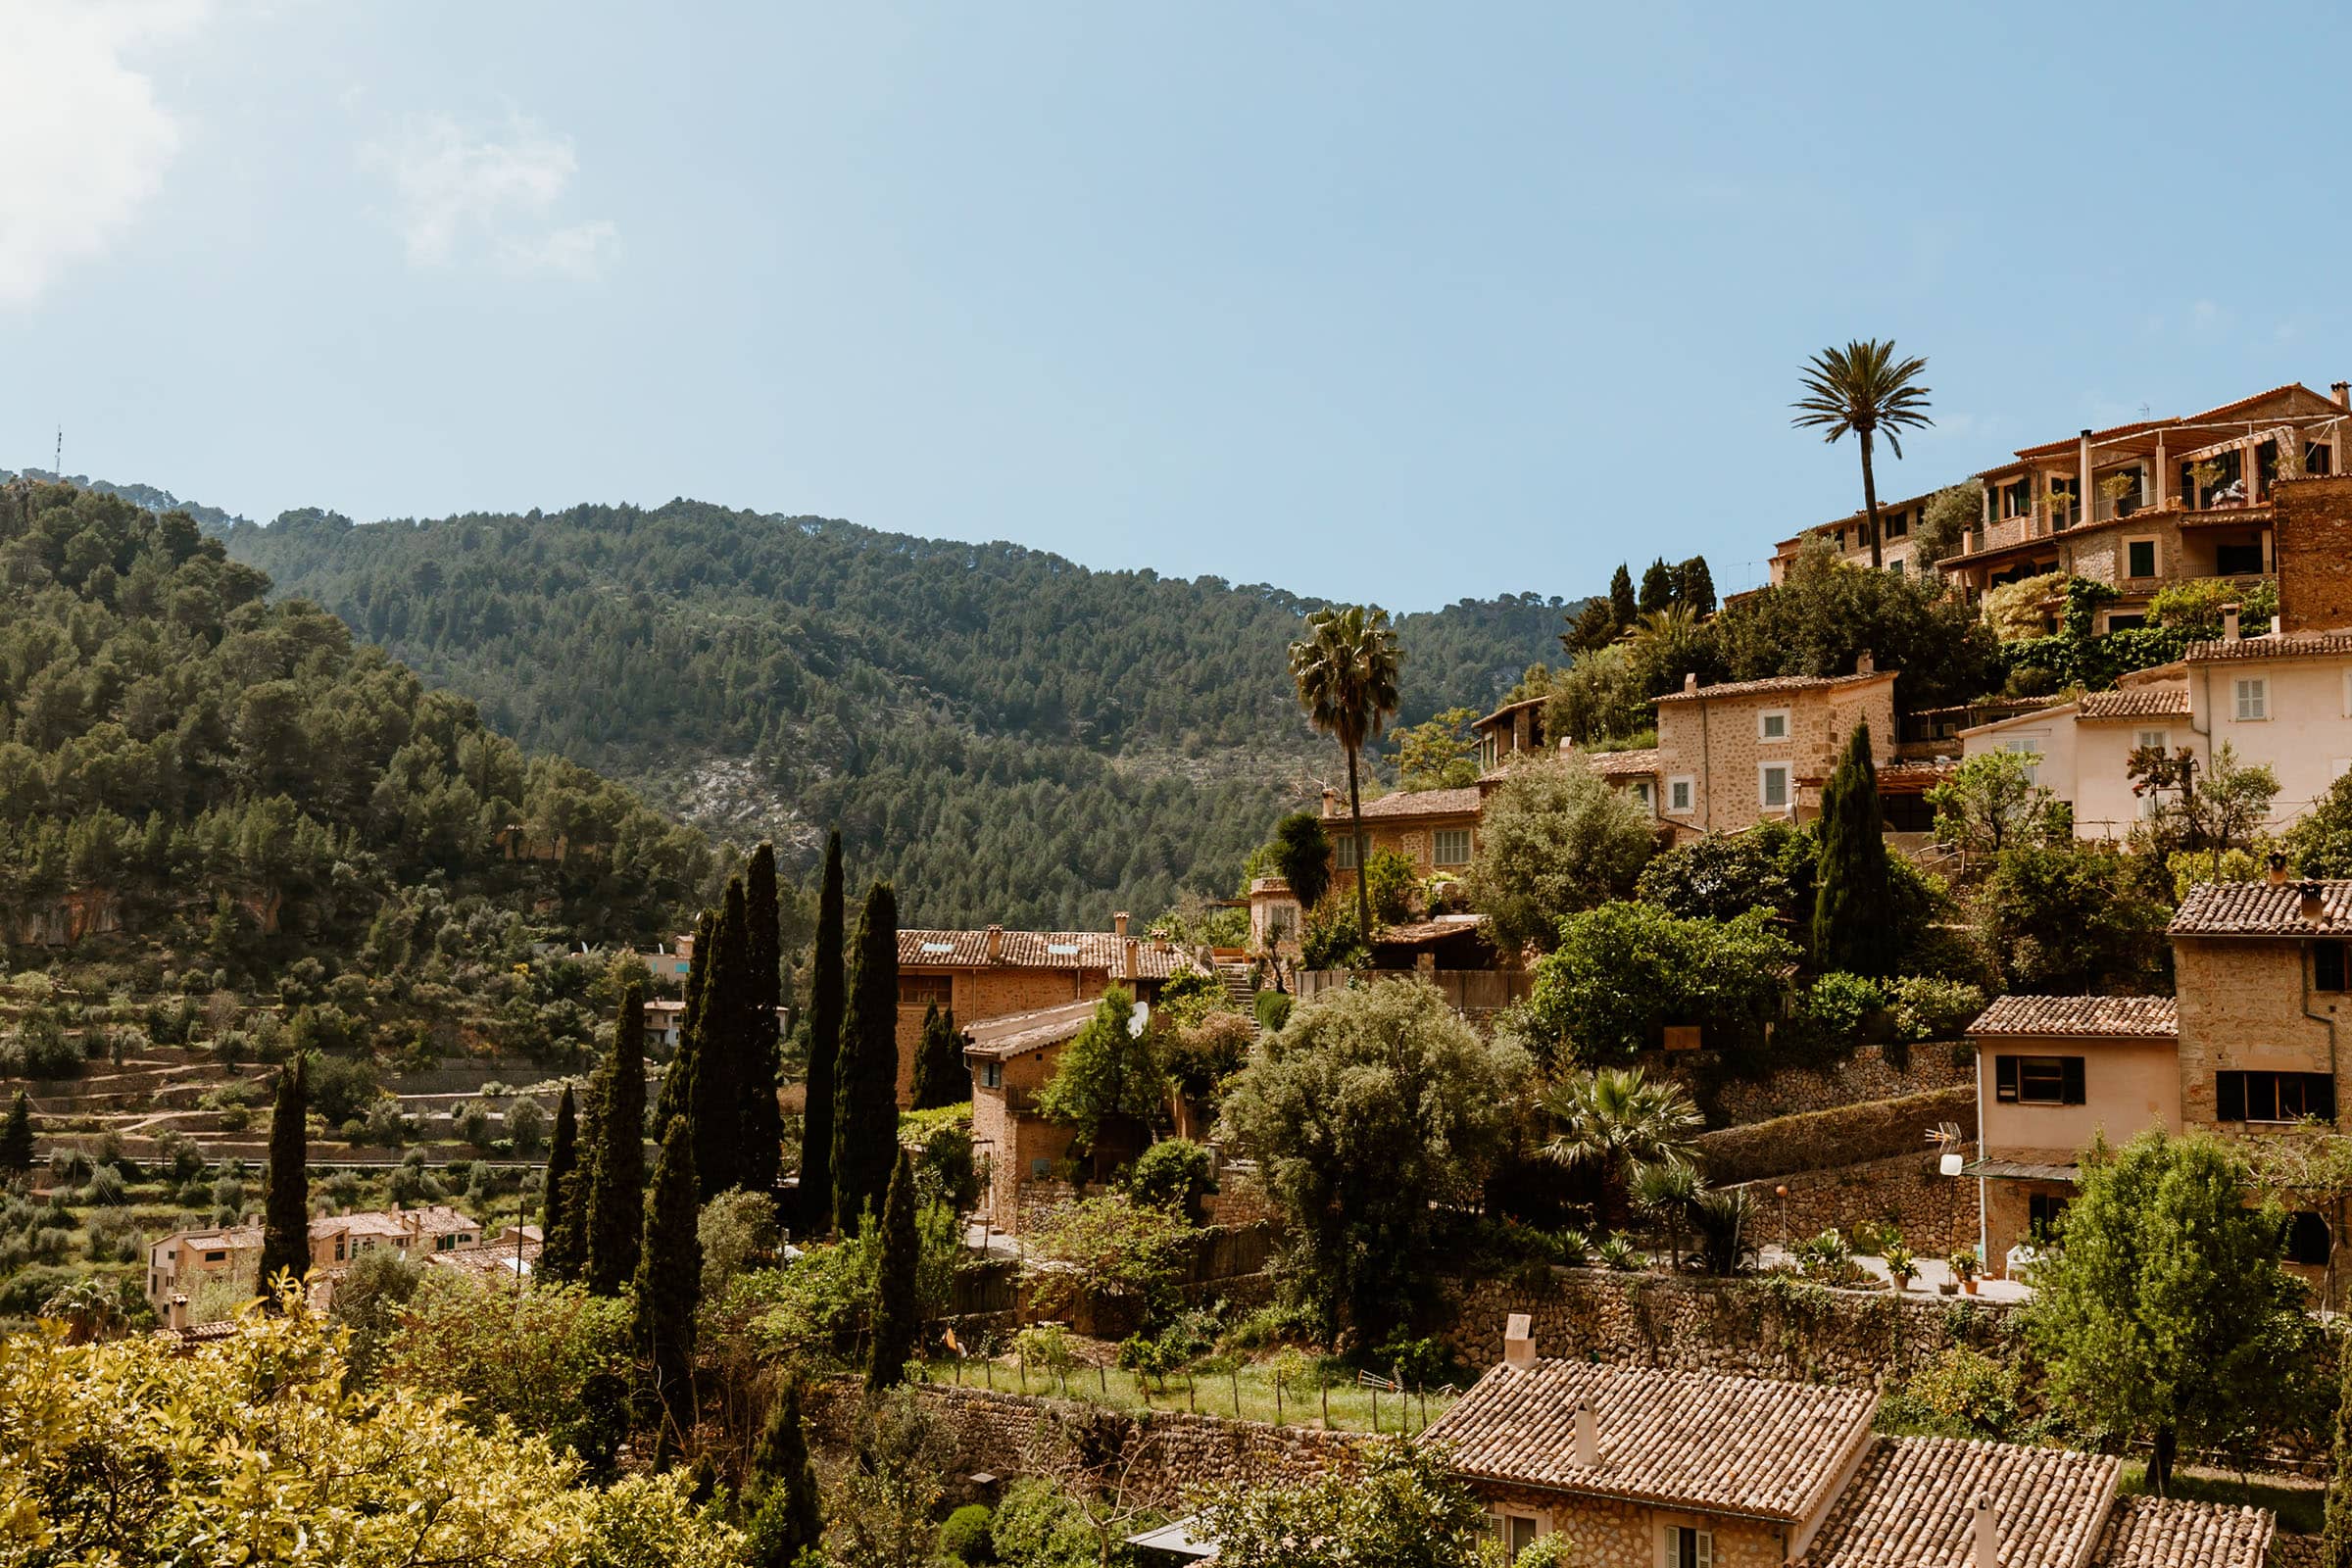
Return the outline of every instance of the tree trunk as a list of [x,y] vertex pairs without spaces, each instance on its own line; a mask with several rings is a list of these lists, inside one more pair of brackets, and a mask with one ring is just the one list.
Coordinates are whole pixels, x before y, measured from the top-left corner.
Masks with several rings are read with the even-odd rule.
[[1368,896],[1367,866],[1368,849],[1361,823],[1358,778],[1358,748],[1350,745],[1348,750],[1349,803],[1352,838],[1355,850],[1355,870],[1360,936],[1368,951],[1372,933]]
[[2151,1452],[2146,1469],[2146,1483],[2159,1498],[2168,1495],[2177,1448],[2177,1430],[2171,1425],[2158,1426],[2154,1434]]
[[1866,427],[1859,431],[1861,463],[1865,489],[1866,524],[1871,552],[1871,564],[1874,569],[1884,566],[1880,515],[1875,489],[1872,432]]

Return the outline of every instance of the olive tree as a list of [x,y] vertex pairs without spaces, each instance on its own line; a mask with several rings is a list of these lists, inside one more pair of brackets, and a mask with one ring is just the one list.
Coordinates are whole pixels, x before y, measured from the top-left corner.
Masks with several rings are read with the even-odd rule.
[[1632,796],[1614,789],[1580,758],[1517,765],[1486,806],[1481,821],[1469,880],[1470,902],[1490,916],[1493,937],[1503,948],[1533,946],[1547,951],[1557,942],[1560,918],[1630,894],[1656,847],[1654,823]]

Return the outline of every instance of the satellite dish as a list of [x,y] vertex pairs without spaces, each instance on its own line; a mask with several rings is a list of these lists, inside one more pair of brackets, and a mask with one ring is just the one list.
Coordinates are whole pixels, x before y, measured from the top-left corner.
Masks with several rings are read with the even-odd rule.
[[1140,1039],[1146,1028],[1150,1014],[1149,1004],[1139,1001],[1133,1004],[1128,1021],[1128,1030],[1130,1037]]

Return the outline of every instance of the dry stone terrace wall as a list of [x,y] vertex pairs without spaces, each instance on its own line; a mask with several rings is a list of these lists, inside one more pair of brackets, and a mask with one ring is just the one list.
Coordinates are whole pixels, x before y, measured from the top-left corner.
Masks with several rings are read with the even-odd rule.
[[1730,1127],[1870,1102],[1900,1098],[1932,1091],[1975,1086],[1975,1050],[1964,1041],[1918,1044],[1895,1054],[1903,1059],[1900,1066],[1882,1046],[1862,1046],[1841,1060],[1817,1067],[1788,1067],[1754,1080],[1728,1077],[1714,1053],[1646,1053],[1640,1063],[1653,1076],[1669,1076],[1684,1084],[1708,1114],[1711,1126]]
[[1583,1270],[1552,1270],[1547,1282],[1483,1281],[1455,1290],[1450,1299],[1450,1324],[1440,1336],[1474,1372],[1500,1362],[1505,1317],[1518,1312],[1531,1316],[1538,1355],[1679,1370],[1875,1386],[1900,1379],[1955,1344],[2001,1354],[2016,1330],[2013,1308],[1978,1298],[1896,1297],[1893,1293],[1836,1291],[1780,1279],[1694,1279]]
[[[1851,1239],[1861,1225],[1894,1225],[1901,1233],[1905,1244],[1916,1255],[1938,1256],[1978,1241],[1980,1227],[1975,1181],[1940,1175],[1935,1153],[1904,1155],[1747,1184],[1756,1200],[1761,1239],[1770,1244],[1784,1244],[1835,1229]],[[1786,1199],[1775,1194],[1780,1187],[1788,1189]]]
[[[1092,1471],[1126,1475],[1127,1498],[1172,1510],[1195,1489],[1231,1483],[1299,1483],[1351,1463],[1370,1440],[1364,1436],[1178,1412],[1116,1412],[1075,1401],[939,1385],[919,1385],[916,1396],[939,1424],[952,1455],[946,1467],[953,1494],[971,1495],[970,1476],[983,1473],[1006,1481],[1064,1470],[1074,1457]],[[863,1392],[852,1383],[831,1383],[811,1392],[808,1417],[820,1445],[840,1452],[853,1445]]]
[[1945,1122],[1956,1124],[1964,1140],[1975,1140],[1977,1129],[1976,1091],[1973,1086],[1937,1090],[1910,1096],[1797,1114],[1703,1134],[1694,1143],[1709,1178],[1720,1186],[1886,1158],[1922,1150],[1926,1131]]

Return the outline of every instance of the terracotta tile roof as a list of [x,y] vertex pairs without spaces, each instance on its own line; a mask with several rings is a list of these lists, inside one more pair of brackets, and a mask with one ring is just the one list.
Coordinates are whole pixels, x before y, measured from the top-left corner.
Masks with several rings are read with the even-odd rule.
[[1813,690],[1892,679],[1896,672],[1891,669],[1870,673],[1827,677],[1786,676],[1700,686],[1693,690],[1678,690],[1650,700],[1653,704]]
[[2014,995],[1998,998],[1968,1026],[1971,1036],[2045,1036],[2144,1039],[2172,1038],[2178,1035],[2178,1003],[2169,997],[2040,996]]
[[2252,660],[2352,656],[2352,631],[2324,631],[2239,639],[2234,642],[2219,640],[2192,642],[2183,656],[2187,662],[2200,662]]
[[2139,1496],[2118,1498],[2089,1559],[2089,1568],[2263,1568],[2275,1526],[2271,1512],[2262,1509]]
[[[2332,406],[2332,400],[2299,383],[2289,383],[2185,416],[2137,420],[2091,432],[2090,441],[2094,447],[2115,440],[2158,430],[2192,427],[2235,414],[2251,406],[2299,391],[2319,404]],[[2017,450],[2014,457],[2019,461],[2059,455],[2077,450],[2080,435]],[[2017,460],[1984,471],[1977,477],[1987,477],[2019,466]],[[2326,412],[2314,409],[2311,414]]]
[[2085,720],[2160,717],[2186,717],[2191,713],[2187,686],[2184,681],[2154,683],[2108,692],[2087,693],[2079,702],[2079,717]]
[[999,1017],[968,1025],[962,1030],[968,1042],[964,1049],[967,1056],[1003,1060],[1050,1048],[1074,1038],[1092,1017],[1099,1004],[1097,999]]
[[1473,729],[1482,731],[1522,709],[1544,704],[1549,700],[1548,694],[1502,704],[1492,711],[1473,721]]
[[[1361,812],[1366,821],[1477,814],[1484,793],[1477,785],[1459,787],[1397,792],[1362,803]],[[1327,833],[1348,831],[1348,816],[1344,800],[1335,814],[1322,819]],[[1503,770],[1495,770],[1487,777],[1501,778]]]
[[1964,1564],[1971,1560],[1975,1499],[1988,1498],[2000,1529],[2002,1568],[2077,1568],[2106,1520],[2121,1469],[2121,1459],[2072,1450],[1952,1439],[1878,1439],[1803,1555],[1801,1568],[1918,1568],[1925,1564]]
[[999,958],[988,957],[990,933],[986,930],[901,929],[898,938],[898,961],[902,968],[1032,968],[1107,971],[1116,978],[1125,974],[1124,941],[1136,944],[1136,969],[1138,978],[1160,980],[1191,964],[1189,957],[1175,946],[1157,947],[1151,938],[1122,939],[1109,932],[1054,932],[1003,931]]
[[1657,773],[1659,764],[1659,750],[1655,747],[1612,752],[1580,754],[1594,771],[1604,777],[1633,777]]
[[2302,919],[2300,883],[2198,883],[2181,903],[2168,929],[2174,935],[2248,935],[2300,936],[2329,929],[2340,935],[2352,935],[2352,880],[2312,882],[2322,901],[2321,921],[2316,925]]
[[[1427,1437],[1451,1445],[1450,1466],[1462,1475],[1507,1484],[1796,1522],[1817,1512],[1867,1433],[1877,1396],[1870,1390],[1544,1359],[1531,1368],[1495,1367],[1430,1427]],[[1600,1466],[1589,1471],[1574,1462],[1574,1411],[1585,1400],[1595,1408]]]

